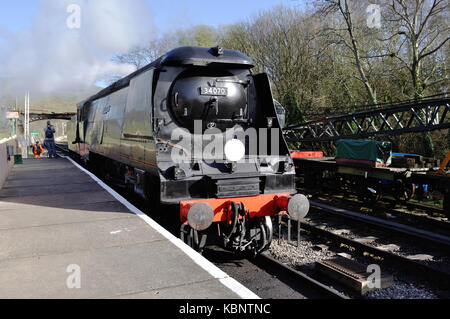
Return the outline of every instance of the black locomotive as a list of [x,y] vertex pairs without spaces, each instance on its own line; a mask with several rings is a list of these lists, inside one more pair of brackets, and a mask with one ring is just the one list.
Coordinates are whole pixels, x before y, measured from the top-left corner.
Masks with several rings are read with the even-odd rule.
[[272,235],[271,217],[287,211],[293,220],[301,218],[308,213],[309,203],[306,197],[296,193],[294,166],[278,120],[267,74],[252,74],[253,62],[249,57],[238,51],[215,48],[182,47],[169,52],[151,64],[118,81],[102,91],[78,104],[78,112],[71,122],[68,136],[71,150],[87,164],[98,167],[104,176],[123,183],[150,202],[177,204],[180,208],[181,235],[193,246],[200,249],[205,240],[203,231],[215,223],[225,246],[235,250],[251,250],[258,253],[270,246]]

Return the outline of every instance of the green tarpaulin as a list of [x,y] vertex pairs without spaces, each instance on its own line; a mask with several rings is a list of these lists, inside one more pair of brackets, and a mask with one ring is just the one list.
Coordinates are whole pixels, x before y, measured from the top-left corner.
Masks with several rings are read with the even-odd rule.
[[367,140],[339,140],[337,143],[337,151],[336,158],[341,158],[370,161],[387,163],[391,163],[392,155],[392,142],[382,142]]

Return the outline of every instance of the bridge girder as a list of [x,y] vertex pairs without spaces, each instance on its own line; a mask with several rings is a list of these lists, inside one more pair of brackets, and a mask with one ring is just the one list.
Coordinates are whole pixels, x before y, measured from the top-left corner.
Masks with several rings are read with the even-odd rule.
[[[33,122],[45,120],[71,120],[72,117],[76,115],[76,113],[31,113],[29,114],[30,118],[30,123]],[[23,117],[25,113],[21,112],[21,116]]]
[[380,135],[397,135],[407,133],[432,131],[434,130],[450,128],[450,98],[442,98],[440,99],[425,100],[418,102],[413,102],[394,105],[337,116],[328,117],[324,119],[310,121],[303,124],[291,126],[284,129],[284,135],[287,143],[304,142],[332,142],[341,139],[352,139],[365,138]]

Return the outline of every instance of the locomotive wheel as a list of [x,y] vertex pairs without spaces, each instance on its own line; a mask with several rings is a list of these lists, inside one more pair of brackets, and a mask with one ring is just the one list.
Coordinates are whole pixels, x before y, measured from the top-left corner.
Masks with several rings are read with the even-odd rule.
[[272,242],[273,236],[273,227],[272,220],[270,216],[265,216],[261,221],[261,226],[262,238],[260,248],[254,254],[258,254],[263,252],[270,248]]
[[195,230],[188,225],[183,224],[181,225],[180,234],[180,239],[190,247],[199,253],[202,254],[204,247],[206,243],[207,235],[205,234],[201,234],[196,230]]

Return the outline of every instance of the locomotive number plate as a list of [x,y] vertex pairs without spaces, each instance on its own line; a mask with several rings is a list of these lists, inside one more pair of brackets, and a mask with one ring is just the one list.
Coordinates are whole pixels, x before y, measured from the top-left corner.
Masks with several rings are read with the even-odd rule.
[[228,88],[220,87],[201,87],[201,95],[214,96],[228,96]]

